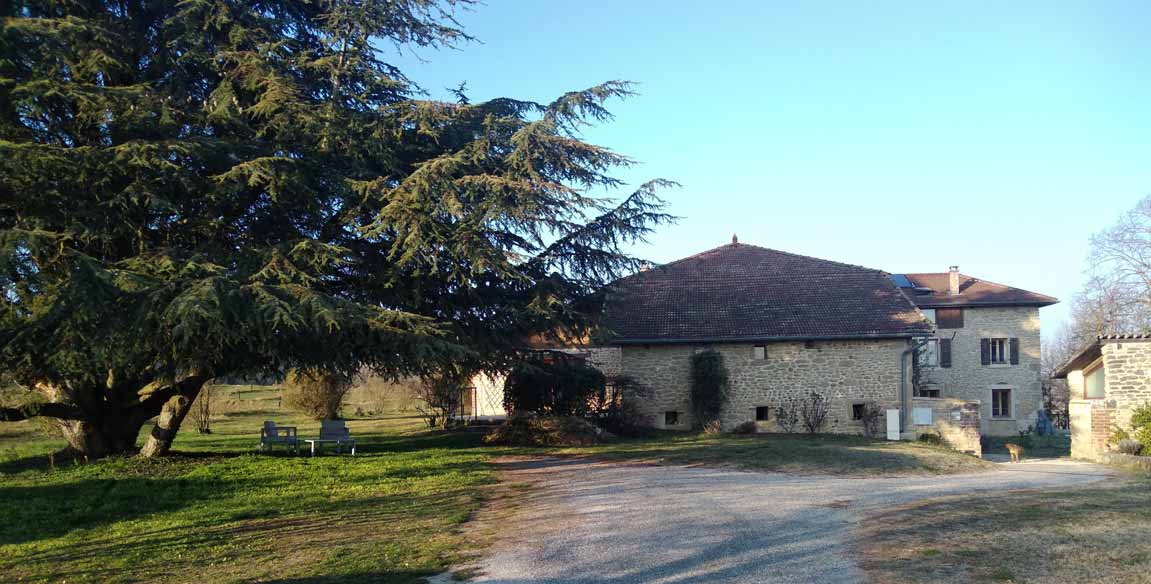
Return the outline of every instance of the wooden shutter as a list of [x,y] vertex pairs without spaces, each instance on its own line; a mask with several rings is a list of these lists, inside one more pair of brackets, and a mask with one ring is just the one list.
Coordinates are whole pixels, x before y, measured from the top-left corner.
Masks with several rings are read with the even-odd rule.
[[963,328],[964,324],[962,308],[940,308],[936,310],[936,321],[938,328],[945,329],[956,329]]
[[952,365],[952,339],[946,338],[944,339],[940,339],[938,348],[939,352],[939,366],[943,368],[950,368]]
[[1014,365],[1018,365],[1020,361],[1019,358],[1019,338],[1009,338],[1010,354],[1010,364]]
[[986,338],[982,338],[980,342],[980,346],[981,364],[985,366],[990,365],[991,359],[990,339]]

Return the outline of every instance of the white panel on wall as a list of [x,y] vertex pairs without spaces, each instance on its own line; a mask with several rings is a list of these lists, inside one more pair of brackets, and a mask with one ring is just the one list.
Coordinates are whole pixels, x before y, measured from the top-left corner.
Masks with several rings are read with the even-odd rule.
[[900,410],[896,409],[888,409],[886,412],[886,418],[887,422],[886,426],[887,430],[887,440],[900,440]]
[[917,407],[913,409],[913,423],[916,425],[932,425],[933,421],[933,412],[931,408]]

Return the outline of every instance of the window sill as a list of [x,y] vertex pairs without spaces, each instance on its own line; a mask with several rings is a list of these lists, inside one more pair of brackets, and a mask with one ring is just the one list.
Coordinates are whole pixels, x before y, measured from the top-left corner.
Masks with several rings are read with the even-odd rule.
[[992,417],[988,419],[991,421],[1017,421],[1017,419],[1013,417]]
[[988,365],[987,366],[987,367],[996,368],[1009,368],[1015,366],[1009,363],[992,363]]

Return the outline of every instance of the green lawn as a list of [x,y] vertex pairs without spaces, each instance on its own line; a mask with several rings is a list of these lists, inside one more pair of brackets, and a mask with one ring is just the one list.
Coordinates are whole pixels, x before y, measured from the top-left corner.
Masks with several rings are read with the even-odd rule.
[[411,582],[459,563],[467,553],[481,550],[492,531],[459,529],[490,495],[496,478],[492,458],[508,454],[550,454],[731,466],[760,470],[857,475],[964,472],[987,468],[982,462],[962,454],[918,444],[873,442],[859,438],[803,435],[711,436],[672,433],[584,448],[529,450],[483,446],[480,434],[427,432],[411,411],[381,419],[352,419],[348,424],[359,442],[358,457],[328,455],[319,457],[256,454],[259,428],[264,418],[299,426],[301,436],[317,435],[319,423],[274,408],[274,394],[247,391],[219,401],[224,413],[215,418],[212,435],[197,435],[188,422],[174,445],[177,455],[159,461],[120,458],[48,468],[46,455],[64,444],[43,434],[37,421],[0,424],[0,580],[33,582],[115,582],[138,581],[187,582]]
[[1012,582],[1019,583],[1073,582],[1146,583],[1151,572],[1151,508],[1148,504],[1151,479],[1145,476],[1121,482],[1070,489],[1015,492],[933,500],[883,511],[861,521],[859,558],[871,581],[890,583],[920,583]]
[[[43,456],[61,444],[37,436],[33,422],[1,424],[0,501],[0,573],[5,581],[125,582],[130,581],[207,582],[285,581],[318,582],[411,582],[454,564],[471,545],[458,529],[481,504],[486,486],[495,481],[489,460],[498,450],[480,446],[478,434],[422,433],[419,420],[411,417],[349,422],[359,441],[358,456],[301,457],[253,453],[261,421],[271,415],[265,412],[234,412],[215,424],[211,436],[183,431],[174,446],[182,454],[162,460],[114,459],[47,470]],[[317,435],[318,424],[280,413],[273,416],[282,423],[298,423],[301,435]]]

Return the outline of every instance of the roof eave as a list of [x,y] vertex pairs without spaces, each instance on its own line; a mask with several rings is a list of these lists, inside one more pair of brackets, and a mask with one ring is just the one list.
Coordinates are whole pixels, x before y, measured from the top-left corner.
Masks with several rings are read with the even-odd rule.
[[919,308],[944,308],[967,307],[1027,307],[1031,306],[1040,308],[1056,304],[1060,301],[1054,299],[1047,301],[978,301],[962,300],[958,302],[934,301],[921,301],[913,300]]
[[812,341],[850,340],[901,339],[930,336],[933,332],[925,330],[920,331],[909,331],[894,333],[856,333],[833,335],[790,335],[726,337],[672,338],[621,338],[611,339],[607,344],[620,345],[653,344],[680,344],[754,342]]

